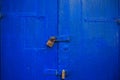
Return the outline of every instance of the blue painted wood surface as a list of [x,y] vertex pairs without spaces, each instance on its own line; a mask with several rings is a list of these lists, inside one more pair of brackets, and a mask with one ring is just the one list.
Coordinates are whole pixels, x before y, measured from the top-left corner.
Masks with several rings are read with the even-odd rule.
[[[67,75],[65,80],[120,80],[120,52],[119,47],[120,49],[120,25],[115,21],[120,18],[120,0],[2,0],[0,13],[3,17],[0,19],[1,35],[1,80],[61,80],[61,71],[64,69]],[[68,39],[68,37],[70,41],[61,41],[55,42],[55,44],[52,48],[46,47],[46,43],[51,36],[55,36],[61,40]]]

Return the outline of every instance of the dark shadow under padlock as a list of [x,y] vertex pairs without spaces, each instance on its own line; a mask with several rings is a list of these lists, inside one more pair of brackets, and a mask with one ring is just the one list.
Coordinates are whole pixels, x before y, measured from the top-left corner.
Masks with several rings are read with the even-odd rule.
[[116,24],[120,25],[120,19],[119,19],[115,21],[118,23]]

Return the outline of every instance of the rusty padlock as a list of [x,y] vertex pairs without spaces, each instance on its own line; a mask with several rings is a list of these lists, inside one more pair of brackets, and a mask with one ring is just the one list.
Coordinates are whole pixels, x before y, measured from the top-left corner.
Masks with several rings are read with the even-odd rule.
[[51,37],[50,38],[47,42],[46,45],[49,47],[53,47],[54,44],[56,40],[57,39],[53,36]]
[[66,71],[64,69],[62,70],[61,79],[64,80],[65,80],[66,76]]

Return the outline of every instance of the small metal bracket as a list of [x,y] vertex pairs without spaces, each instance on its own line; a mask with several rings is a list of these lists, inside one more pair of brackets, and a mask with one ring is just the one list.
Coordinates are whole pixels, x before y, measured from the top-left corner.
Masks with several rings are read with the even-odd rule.
[[53,75],[57,76],[58,74],[58,73],[57,69],[45,69],[44,72],[44,74],[49,75]]
[[45,75],[47,75],[51,76],[49,75],[53,76],[53,75],[58,77],[62,80],[65,80],[67,76],[66,70],[64,69],[60,71],[59,71],[56,69],[45,69],[44,72]]

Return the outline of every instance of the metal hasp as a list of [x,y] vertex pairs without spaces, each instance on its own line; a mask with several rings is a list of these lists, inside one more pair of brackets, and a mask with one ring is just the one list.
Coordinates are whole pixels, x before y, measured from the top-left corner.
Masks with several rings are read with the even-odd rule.
[[52,47],[53,47],[55,42],[69,42],[70,40],[70,38],[66,36],[62,36],[58,37],[53,36],[51,37],[50,37],[46,44],[47,46],[51,48]]
[[61,79],[61,80],[65,80],[67,75],[66,72],[65,68],[64,70],[63,68],[60,72],[56,69],[47,69],[43,72],[47,75],[55,75]]

